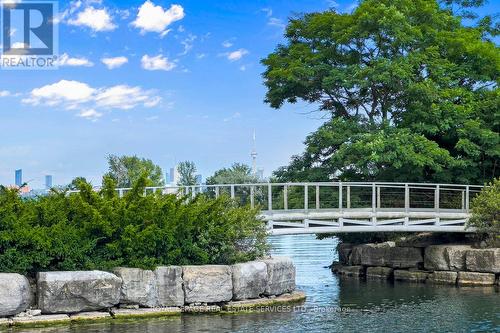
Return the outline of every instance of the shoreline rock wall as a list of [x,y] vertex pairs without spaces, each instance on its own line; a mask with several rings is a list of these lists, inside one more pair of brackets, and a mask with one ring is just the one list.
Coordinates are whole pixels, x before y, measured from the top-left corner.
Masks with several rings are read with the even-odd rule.
[[500,286],[500,248],[475,249],[470,245],[457,244],[431,245],[423,245],[413,246],[409,244],[399,244],[395,242],[382,242],[384,243],[355,245],[349,244],[342,244],[338,245],[339,262],[334,262],[331,267],[333,272],[343,276],[350,277],[390,280],[423,283],[446,284],[462,286]]
[[113,313],[125,312],[140,308],[163,309],[185,307],[188,311],[194,307],[205,307],[214,306],[219,308],[223,305],[240,301],[266,299],[292,293],[295,289],[295,267],[291,259],[284,257],[283,256],[232,265],[175,266],[158,267],[154,270],[118,267],[111,272],[95,271],[39,272],[36,281],[36,309],[30,309],[33,291],[27,278],[18,274],[0,273],[0,319],[7,317],[22,318],[49,315],[69,315],[73,317],[82,312],[106,310]]

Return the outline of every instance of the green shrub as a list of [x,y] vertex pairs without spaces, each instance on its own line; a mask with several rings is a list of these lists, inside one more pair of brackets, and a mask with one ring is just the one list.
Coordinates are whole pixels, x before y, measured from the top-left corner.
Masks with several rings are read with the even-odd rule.
[[472,215],[468,222],[467,227],[471,227],[476,228],[478,234],[490,238],[500,239],[500,178],[494,180],[486,186],[483,189],[471,202]]
[[264,223],[257,218],[257,210],[246,207],[238,207],[227,197],[211,199],[201,195],[191,199],[156,193],[144,195],[145,178],[141,178],[123,198],[118,197],[113,179],[105,178],[101,192],[93,191],[91,185],[82,180],[77,182],[78,193],[54,192],[47,196],[31,199],[21,199],[15,189],[0,187],[0,272],[16,272],[33,276],[37,271],[62,270],[110,269],[116,266],[151,268],[160,265],[208,264],[227,264],[254,259],[265,254],[268,248]]

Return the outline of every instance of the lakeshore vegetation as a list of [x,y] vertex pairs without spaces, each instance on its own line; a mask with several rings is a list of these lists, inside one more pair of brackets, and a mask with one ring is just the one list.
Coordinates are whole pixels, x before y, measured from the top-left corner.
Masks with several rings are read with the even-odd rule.
[[143,194],[149,179],[144,174],[136,180],[131,190],[120,198],[115,188],[117,183],[112,177],[104,176],[102,190],[94,191],[91,185],[82,179],[77,180],[75,185],[79,192],[55,191],[46,196],[28,199],[20,197],[17,189],[0,187],[0,272],[15,272],[32,276],[38,271],[109,269],[117,266],[151,268],[162,265],[213,264],[229,264],[256,259],[267,253],[265,224],[257,218],[257,211],[245,206],[239,207],[226,196],[215,199],[202,195],[191,198],[155,193]]

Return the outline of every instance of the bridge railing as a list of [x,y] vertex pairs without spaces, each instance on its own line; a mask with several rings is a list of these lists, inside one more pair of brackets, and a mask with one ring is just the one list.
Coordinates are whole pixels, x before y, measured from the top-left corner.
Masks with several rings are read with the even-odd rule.
[[[253,207],[259,207],[263,212],[285,211],[334,210],[338,211],[351,210],[382,211],[386,210],[395,211],[452,211],[469,212],[471,200],[480,192],[482,186],[476,185],[408,183],[370,182],[310,182],[306,183],[268,183],[177,186],[149,187],[145,189],[145,193],[157,192],[164,194],[173,194],[193,197],[200,193],[216,198],[222,195],[226,195],[243,205],[247,204]],[[127,188],[116,189],[121,197],[131,189]]]

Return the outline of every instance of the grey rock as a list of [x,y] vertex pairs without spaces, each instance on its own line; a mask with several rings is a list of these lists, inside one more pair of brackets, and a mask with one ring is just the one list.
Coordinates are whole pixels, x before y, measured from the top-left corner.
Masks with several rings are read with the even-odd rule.
[[449,270],[449,265],[445,253],[447,245],[432,245],[425,248],[424,259],[424,268],[429,270],[433,270],[444,271]]
[[421,283],[426,281],[429,275],[429,273],[428,272],[415,270],[414,271],[404,270],[394,270],[394,280],[398,281],[402,281],[413,282]]
[[112,270],[118,277],[122,279],[120,303],[129,304],[137,304],[144,307],[153,307],[157,305],[158,301],[158,292],[155,274],[150,270],[144,270],[137,268],[129,268],[119,267]]
[[63,271],[59,272],[38,272],[37,287],[38,305],[43,313],[71,313],[104,309],[111,307],[119,303],[122,280],[112,273],[100,271]]
[[51,315],[43,315],[32,317],[13,317],[13,325],[48,325],[65,323],[69,323],[70,319],[69,315],[65,314],[55,314]]
[[231,266],[232,270],[233,292],[233,300],[240,300],[257,298],[265,292],[268,281],[267,264],[261,261],[252,261],[254,262],[239,263]]
[[393,269],[388,267],[368,267],[366,271],[366,278],[385,279],[390,279],[393,273]]
[[32,296],[28,279],[20,274],[10,273],[0,273],[0,317],[3,317],[17,314],[26,310],[30,304]]
[[338,243],[337,249],[340,263],[346,265],[349,263],[349,258],[351,254],[353,247],[353,245],[348,243],[340,243],[339,245]]
[[445,252],[445,257],[448,263],[449,270],[456,271],[462,271],[466,270],[466,252],[471,249],[471,245],[451,245],[446,247]]
[[185,303],[189,304],[199,302],[212,303],[223,302],[231,300],[233,295],[231,290],[233,290],[232,281],[231,267],[223,265],[206,265],[202,266],[182,266],[185,298]]
[[468,250],[466,253],[466,267],[468,271],[482,272],[491,273],[500,273],[500,248],[493,248],[489,249],[482,249]]
[[351,265],[378,266],[383,266],[395,268],[407,268],[418,267],[419,264],[423,262],[423,258],[421,250],[419,248],[405,247],[396,247],[394,242],[385,242],[383,243],[359,245],[354,247],[351,254],[350,261]]
[[272,295],[279,295],[290,292],[294,291],[296,286],[295,284],[296,270],[295,266],[291,258],[287,257],[274,257],[272,258],[263,260],[267,266],[268,283],[265,290],[264,294],[267,296]]
[[365,271],[363,266],[343,266],[338,269],[338,274],[341,275],[351,277],[361,277],[365,275]]
[[158,305],[163,307],[176,306],[181,306],[185,303],[184,299],[184,295],[182,273],[182,266],[162,266],[155,269],[154,273],[156,277],[158,296]]
[[491,286],[495,284],[495,274],[489,273],[467,272],[458,272],[458,284],[461,285],[482,286],[486,286],[490,285]]
[[457,272],[447,271],[436,271],[428,275],[428,277],[427,282],[437,284],[448,284],[455,285],[457,280],[457,276],[458,276]]

